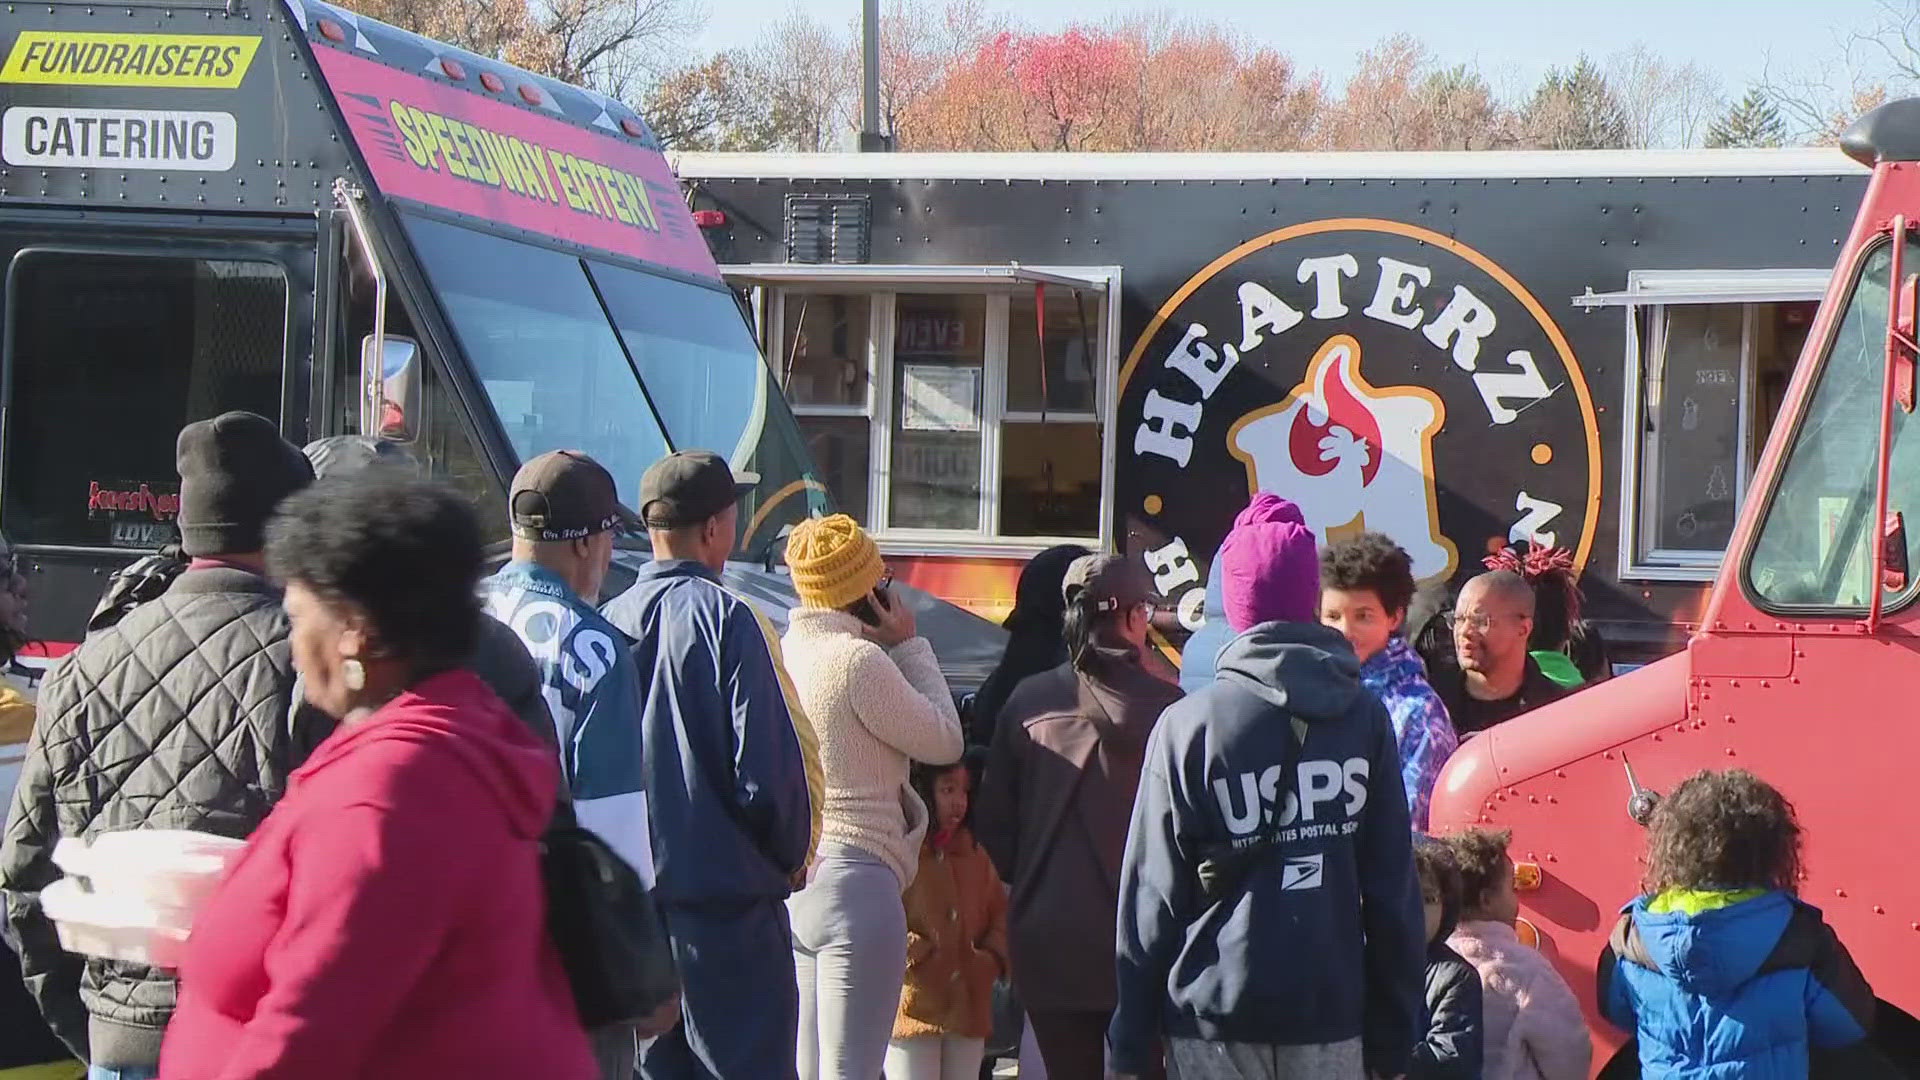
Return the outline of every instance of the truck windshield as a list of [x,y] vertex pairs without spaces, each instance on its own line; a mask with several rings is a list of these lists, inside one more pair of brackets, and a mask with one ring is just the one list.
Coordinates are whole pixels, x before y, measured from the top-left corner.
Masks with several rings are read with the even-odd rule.
[[757,558],[783,527],[831,508],[825,489],[815,476],[796,428],[730,292],[575,256],[410,214],[405,224],[435,292],[517,455],[523,460],[551,449],[583,449],[611,470],[625,498],[636,499],[642,474],[653,461],[672,449],[711,449],[728,458],[736,471],[757,473],[760,483],[742,505],[738,552]]
[[[1758,599],[1782,608],[1861,609],[1868,605],[1876,496],[1879,419],[1885,375],[1891,246],[1884,242],[1865,256],[1790,448],[1779,485],[1760,530],[1748,567],[1749,581]],[[1912,521],[1920,504],[1920,421],[1898,408],[1894,408],[1888,508]],[[1907,527],[1910,563],[1920,556],[1920,530]]]

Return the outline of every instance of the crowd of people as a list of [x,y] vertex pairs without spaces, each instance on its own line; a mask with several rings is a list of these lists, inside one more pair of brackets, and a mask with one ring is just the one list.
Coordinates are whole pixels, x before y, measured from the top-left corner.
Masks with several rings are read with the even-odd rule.
[[[1069,546],[1042,553],[1022,572],[1004,660],[963,713],[872,537],[842,514],[800,523],[785,550],[796,599],[784,630],[723,583],[743,487],[719,455],[680,450],[648,468],[630,512],[609,472],[582,452],[554,451],[526,462],[510,490],[511,558],[487,574],[475,510],[389,443],[349,436],[295,449],[265,418],[232,412],[180,432],[179,565],[110,594],[85,641],[45,679],[0,855],[0,890],[25,989],[53,1034],[94,1080],[483,1076],[626,1080],[974,1080],[1010,985],[1032,1038],[1023,1078],[1585,1078],[1592,1047],[1573,992],[1543,955],[1523,942],[1507,835],[1478,828],[1430,836],[1433,786],[1459,743],[1608,674],[1564,552],[1516,547],[1499,552],[1424,631],[1408,625],[1417,590],[1407,553],[1377,533],[1322,546],[1285,498],[1256,493],[1218,550],[1207,596],[1215,636],[1191,641],[1184,690],[1153,662],[1154,586],[1138,560]],[[1654,1076],[1790,1076],[1830,1053],[1869,1076],[1872,993],[1833,932],[1795,896],[1801,836],[1791,805],[1756,776],[1699,773],[1657,805],[1650,824],[1648,877],[1599,960],[1598,1001]],[[60,839],[155,827],[196,830],[249,841],[196,922],[178,971],[64,952],[40,901]],[[574,973],[545,916],[553,884],[545,839],[557,822],[578,822],[631,868],[650,899],[676,984],[612,1022],[587,1022]],[[646,534],[654,557],[620,596],[603,597],[619,531]],[[0,632],[11,649],[24,640],[24,593],[8,556]],[[0,696],[0,722],[22,726],[18,700]]]

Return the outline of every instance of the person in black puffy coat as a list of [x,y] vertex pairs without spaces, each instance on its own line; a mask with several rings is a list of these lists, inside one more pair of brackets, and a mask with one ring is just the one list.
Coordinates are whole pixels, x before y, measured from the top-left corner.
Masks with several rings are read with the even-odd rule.
[[1447,846],[1423,837],[1415,842],[1414,857],[1423,902],[1428,943],[1425,983],[1425,1031],[1414,1050],[1407,1080],[1479,1080],[1483,1067],[1482,986],[1476,969],[1446,943],[1456,923],[1462,903],[1460,874]]

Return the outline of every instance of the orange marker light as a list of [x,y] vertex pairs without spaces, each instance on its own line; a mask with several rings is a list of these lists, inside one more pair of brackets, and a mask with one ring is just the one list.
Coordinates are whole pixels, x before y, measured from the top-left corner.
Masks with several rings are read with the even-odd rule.
[[1522,944],[1535,949],[1539,949],[1541,944],[1541,936],[1537,927],[1525,918],[1518,918],[1515,922],[1515,929],[1517,938]]
[[1542,883],[1542,872],[1538,864],[1530,862],[1515,862],[1514,867],[1514,887],[1517,892],[1528,892],[1540,890]]

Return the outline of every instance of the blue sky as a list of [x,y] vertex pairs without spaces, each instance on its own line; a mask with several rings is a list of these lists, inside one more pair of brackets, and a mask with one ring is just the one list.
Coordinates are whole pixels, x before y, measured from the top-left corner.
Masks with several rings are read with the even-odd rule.
[[[1308,0],[1171,0],[1163,5],[1200,19],[1236,23],[1254,39],[1280,46],[1305,67],[1324,72],[1336,85],[1351,69],[1356,54],[1390,32],[1406,31],[1422,39],[1445,63],[1475,62],[1497,90],[1532,85],[1549,66],[1570,62],[1582,49],[1598,58],[1641,42],[1669,59],[1694,61],[1721,76],[1732,95],[1759,78],[1766,63],[1805,68],[1836,54],[1845,31],[1872,27],[1881,13],[1878,0],[1652,0],[1467,0],[1453,5],[1426,0],[1350,0],[1340,5]],[[850,21],[859,15],[860,0],[707,0],[710,24],[695,45],[703,52],[750,43],[764,26],[797,5],[823,20]],[[1155,5],[1098,0],[987,0],[988,6],[1047,29]]]

